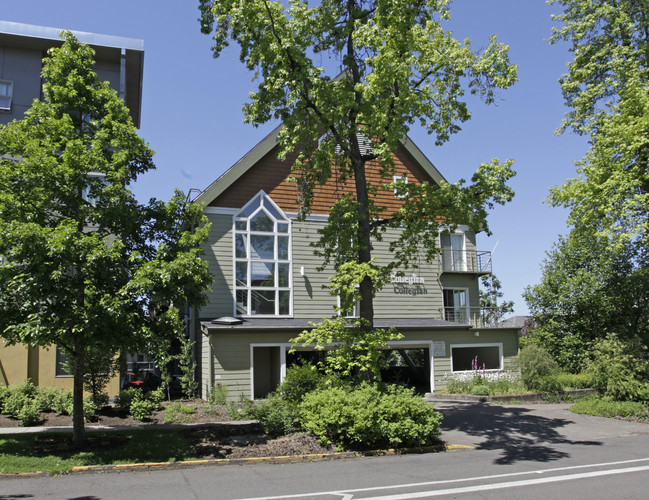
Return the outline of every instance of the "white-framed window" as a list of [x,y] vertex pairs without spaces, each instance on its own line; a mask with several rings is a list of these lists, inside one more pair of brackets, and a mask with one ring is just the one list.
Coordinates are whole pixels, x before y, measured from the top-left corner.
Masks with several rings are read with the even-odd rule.
[[234,306],[234,314],[240,316],[290,316],[292,312],[292,287],[291,222],[283,212],[264,192],[262,190],[234,216],[234,287],[235,291]]
[[10,111],[11,107],[13,95],[13,82],[6,80],[0,80],[0,110]]
[[105,174],[98,172],[91,172],[87,174],[88,180],[88,184],[85,185],[82,191],[82,199],[88,202],[90,205],[95,206],[98,200],[98,191],[107,185],[106,178]]
[[393,175],[393,184],[395,184],[394,192],[394,196],[398,198],[405,198],[407,195],[406,189],[401,186],[397,186],[397,183],[401,183],[408,184],[408,178],[406,174],[402,175]]
[[464,288],[444,288],[443,291],[444,315],[444,320],[459,323],[470,323],[469,305],[468,294],[468,289]]
[[360,301],[355,302],[352,306],[350,310],[342,311],[341,306],[342,308],[342,302],[341,297],[339,294],[337,297],[337,306],[339,310],[339,314],[347,318],[360,318]]
[[479,344],[453,344],[450,346],[451,354],[451,364],[452,372],[463,372],[475,370],[501,370],[504,368],[503,347],[503,343],[485,343]]
[[442,252],[442,258],[443,270],[448,271],[467,271],[467,258],[465,244],[465,235],[461,232],[455,232],[457,233],[443,234],[440,235],[440,240]]

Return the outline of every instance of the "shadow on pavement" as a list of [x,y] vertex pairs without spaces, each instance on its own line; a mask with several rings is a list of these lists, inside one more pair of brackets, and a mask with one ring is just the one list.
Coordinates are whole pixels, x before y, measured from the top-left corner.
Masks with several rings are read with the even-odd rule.
[[443,413],[442,432],[458,431],[474,438],[482,438],[482,442],[475,440],[477,449],[501,450],[503,454],[494,462],[498,464],[510,464],[521,460],[543,462],[549,462],[570,456],[566,452],[557,450],[553,445],[563,444],[576,445],[601,445],[601,441],[573,441],[561,434],[560,430],[573,422],[562,418],[550,418],[529,414],[531,410],[524,407],[509,407],[478,403],[463,403],[436,409]]

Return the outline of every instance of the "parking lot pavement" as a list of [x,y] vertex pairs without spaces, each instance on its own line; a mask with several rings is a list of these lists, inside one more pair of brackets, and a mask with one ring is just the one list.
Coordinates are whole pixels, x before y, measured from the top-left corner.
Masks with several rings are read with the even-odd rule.
[[569,411],[570,404],[498,404],[471,402],[437,402],[434,407],[443,414],[442,431],[442,439],[448,443],[470,445],[480,449],[508,449],[515,453],[550,453],[551,445],[558,444],[600,444],[603,439],[639,435],[649,435],[649,424],[575,414]]

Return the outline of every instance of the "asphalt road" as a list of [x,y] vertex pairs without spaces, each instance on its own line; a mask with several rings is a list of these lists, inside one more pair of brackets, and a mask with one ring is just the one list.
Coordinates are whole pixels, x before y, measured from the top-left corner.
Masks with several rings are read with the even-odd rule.
[[75,474],[56,478],[40,477],[0,480],[0,498],[169,499],[271,498],[356,499],[461,498],[596,498],[645,499],[649,497],[649,425],[576,415],[566,411],[566,405],[543,405],[505,406],[471,403],[440,403],[436,406],[444,413],[444,437],[448,442],[475,446],[471,450],[286,464],[267,463],[241,466],[214,466],[172,470]]

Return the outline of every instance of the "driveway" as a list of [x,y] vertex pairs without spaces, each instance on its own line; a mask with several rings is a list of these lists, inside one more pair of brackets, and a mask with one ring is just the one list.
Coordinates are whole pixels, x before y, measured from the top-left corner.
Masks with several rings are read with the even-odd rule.
[[557,450],[556,445],[563,444],[585,445],[594,447],[601,446],[606,439],[639,435],[649,435],[649,424],[638,423],[576,414],[569,411],[570,404],[538,404],[506,405],[471,402],[435,402],[435,409],[441,412],[444,417],[442,424],[442,438],[446,443],[476,446],[476,449],[493,450],[502,450],[497,463],[507,464],[522,460],[531,460],[543,462],[556,460],[565,456],[565,452]]

